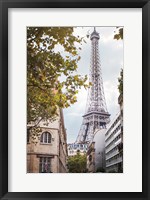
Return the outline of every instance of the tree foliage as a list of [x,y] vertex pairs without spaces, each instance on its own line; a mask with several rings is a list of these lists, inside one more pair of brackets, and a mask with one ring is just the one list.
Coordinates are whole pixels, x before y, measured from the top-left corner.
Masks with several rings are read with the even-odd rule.
[[[121,69],[120,76],[118,79],[119,84],[118,87],[120,95],[123,95],[123,69]],[[119,39],[123,40],[123,28],[121,28],[117,27],[116,30],[117,28],[117,32],[114,36],[114,39],[121,40]]]
[[69,173],[85,173],[86,171],[86,154],[84,155],[79,154],[81,153],[77,153],[77,155],[73,156],[68,158],[68,165]]
[[66,108],[77,101],[77,94],[82,85],[86,88],[89,86],[86,84],[87,76],[83,77],[77,73],[77,64],[80,59],[79,52],[81,48],[84,38],[76,37],[73,35],[74,27],[28,27],[27,30],[27,123],[33,122],[37,122],[37,120],[54,120],[57,115],[57,108]]
[[[118,40],[123,39],[123,28],[116,27],[118,28],[115,29],[117,29],[115,32],[114,39]],[[117,31],[117,34],[116,32]]]
[[120,95],[123,95],[123,69],[121,69],[120,76],[118,79],[119,84],[118,87]]

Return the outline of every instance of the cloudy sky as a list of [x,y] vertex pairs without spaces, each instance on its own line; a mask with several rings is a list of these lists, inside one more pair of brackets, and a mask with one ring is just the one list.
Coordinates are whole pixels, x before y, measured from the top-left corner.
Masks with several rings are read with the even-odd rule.
[[[99,45],[101,66],[104,86],[104,90],[106,101],[108,111],[111,115],[111,120],[119,110],[118,99],[119,92],[117,87],[118,83],[118,76],[119,78],[121,68],[123,68],[123,40],[118,40],[118,41],[113,39],[114,31],[116,31],[116,27],[96,27],[96,31],[99,32],[100,36]],[[67,142],[70,143],[75,142],[82,123],[82,116],[84,115],[88,91],[83,88],[80,91],[78,95],[78,100],[75,104],[68,108],[63,110],[64,114],[65,126],[67,130]],[[92,27],[79,27],[74,29],[74,34],[85,38],[87,43],[82,44],[82,49],[80,53],[81,59],[78,64],[78,72],[83,75],[87,74],[89,76],[90,61],[91,53],[91,42],[89,38],[86,38],[87,34],[92,32],[94,28]]]

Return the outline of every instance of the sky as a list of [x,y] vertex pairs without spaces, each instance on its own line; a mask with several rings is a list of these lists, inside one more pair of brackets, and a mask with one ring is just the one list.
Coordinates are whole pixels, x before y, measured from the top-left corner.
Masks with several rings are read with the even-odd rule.
[[[119,94],[118,87],[118,78],[120,75],[121,68],[123,68],[123,40],[113,40],[114,31],[116,31],[116,27],[96,27],[96,31],[100,34],[99,46],[99,50],[101,66],[103,82],[105,96],[107,108],[111,116],[110,119],[113,119],[116,114],[117,114],[119,110],[118,99]],[[77,102],[68,108],[63,110],[64,115],[64,119],[67,135],[67,143],[71,143],[75,142],[81,126],[83,118],[82,117],[85,112],[88,90],[82,88],[79,92],[77,96]],[[90,36],[88,39],[85,35],[92,33],[94,29],[93,27],[78,27],[74,29],[74,35],[78,35],[85,38],[87,42],[82,45],[82,51],[78,54],[82,57],[78,63],[78,73],[82,75],[89,75],[90,64],[91,50],[91,43]]]

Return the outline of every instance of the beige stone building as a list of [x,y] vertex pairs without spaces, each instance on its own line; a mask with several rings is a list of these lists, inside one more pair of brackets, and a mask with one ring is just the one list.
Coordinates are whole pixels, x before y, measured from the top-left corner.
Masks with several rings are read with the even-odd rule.
[[46,123],[42,121],[38,124],[41,130],[38,137],[36,137],[36,145],[32,140],[33,135],[30,130],[31,130],[30,127],[34,125],[32,124],[28,125],[27,128],[27,173],[66,173],[67,171],[66,160],[67,162],[67,143],[66,132],[64,124],[63,114],[62,110],[59,110],[59,114],[56,120],[52,122],[49,121],[48,124],[44,124]]
[[91,142],[89,145],[87,153],[87,168],[89,173],[91,173],[95,172],[95,142]]

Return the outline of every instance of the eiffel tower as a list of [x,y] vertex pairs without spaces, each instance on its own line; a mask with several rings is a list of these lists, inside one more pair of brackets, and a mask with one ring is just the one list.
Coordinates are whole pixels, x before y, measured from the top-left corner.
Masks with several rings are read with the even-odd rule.
[[91,44],[91,60],[90,71],[89,80],[92,84],[93,85],[89,88],[88,93],[87,101],[85,113],[83,116],[83,120],[78,136],[76,140],[76,143],[90,143],[92,140],[96,129],[102,129],[106,128],[106,124],[109,123],[110,119],[110,114],[108,113],[105,99],[102,76],[100,60],[99,51],[99,41],[100,37],[98,32],[97,32],[95,26],[93,31],[90,36]]

